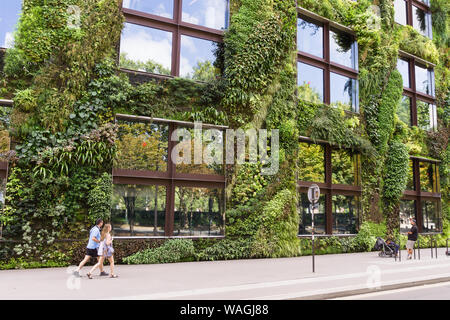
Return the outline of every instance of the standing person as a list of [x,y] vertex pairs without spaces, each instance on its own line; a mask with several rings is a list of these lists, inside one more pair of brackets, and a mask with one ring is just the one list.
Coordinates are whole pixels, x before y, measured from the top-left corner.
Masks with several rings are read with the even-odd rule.
[[409,232],[408,233],[408,240],[406,246],[408,253],[407,260],[412,259],[412,255],[415,243],[417,241],[418,235],[418,229],[416,225],[416,220],[411,218],[410,217],[410,221],[412,225],[412,226]]
[[113,257],[114,250],[112,245],[113,239],[110,233],[112,229],[111,224],[105,224],[105,225],[101,233],[100,244],[98,252],[99,258],[99,262],[95,265],[92,268],[86,275],[92,280],[92,272],[98,267],[103,266],[103,263],[106,257],[110,264],[110,278],[115,278],[119,277],[114,273],[114,255]]
[[[83,266],[92,258],[97,258],[99,261],[98,253],[97,251],[99,247],[100,243],[100,230],[103,225],[103,219],[97,219],[95,226],[91,228],[90,232],[88,246],[87,244],[86,254],[84,258],[79,265],[76,271],[74,271],[74,275],[80,277],[80,271]],[[103,271],[103,264],[100,267],[100,276],[106,276],[109,274]]]

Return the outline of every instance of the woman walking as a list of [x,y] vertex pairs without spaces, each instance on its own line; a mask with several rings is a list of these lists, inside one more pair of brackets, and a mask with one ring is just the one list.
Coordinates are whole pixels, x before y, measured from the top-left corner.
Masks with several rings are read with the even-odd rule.
[[88,278],[92,280],[92,272],[97,268],[103,265],[105,258],[107,258],[110,264],[110,278],[115,278],[119,277],[114,273],[114,255],[113,257],[114,250],[112,244],[113,239],[110,233],[112,229],[111,224],[106,224],[102,230],[100,240],[100,245],[98,251],[99,260],[97,264],[93,266],[91,270],[87,274]]

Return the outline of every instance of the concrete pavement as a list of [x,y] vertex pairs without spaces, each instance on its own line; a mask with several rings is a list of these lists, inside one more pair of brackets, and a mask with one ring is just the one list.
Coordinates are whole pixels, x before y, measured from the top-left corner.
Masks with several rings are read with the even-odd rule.
[[[9,299],[125,299],[228,300],[247,300],[312,299],[321,299],[372,292],[382,289],[395,289],[407,286],[450,281],[450,260],[445,254],[445,248],[439,248],[438,259],[430,259],[430,249],[421,249],[421,260],[406,260],[406,251],[402,253],[403,260],[395,262],[393,258],[379,258],[378,252],[316,256],[316,273],[312,273],[311,257],[203,262],[196,262],[154,265],[116,265],[117,280],[99,276],[97,271],[91,281],[85,275],[89,267],[82,268],[82,278],[76,278],[71,274],[75,267],[63,268],[0,271],[0,300]],[[442,291],[443,299],[450,299],[449,291]]]

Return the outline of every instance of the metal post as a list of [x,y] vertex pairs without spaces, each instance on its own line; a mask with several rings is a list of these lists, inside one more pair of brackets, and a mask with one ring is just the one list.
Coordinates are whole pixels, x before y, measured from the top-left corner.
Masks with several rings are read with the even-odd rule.
[[435,256],[436,260],[438,257],[438,253],[437,240],[435,240]]
[[420,261],[420,237],[418,237],[418,258]]
[[433,240],[431,235],[430,238],[430,242],[431,254],[431,258],[433,258]]
[[401,237],[399,237],[399,262],[401,262]]
[[315,272],[315,254],[314,231],[314,204],[310,204],[310,209],[312,220],[312,268],[314,274]]

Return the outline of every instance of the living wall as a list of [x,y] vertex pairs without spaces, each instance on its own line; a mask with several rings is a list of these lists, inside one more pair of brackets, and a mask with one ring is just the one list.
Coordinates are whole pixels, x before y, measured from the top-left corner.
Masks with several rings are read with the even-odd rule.
[[[218,48],[215,66],[221,73],[220,77],[206,77],[207,82],[196,82],[188,79],[150,80],[141,84],[132,84],[127,75],[118,71],[116,48],[124,20],[119,8],[119,0],[25,0],[13,48],[7,51],[2,76],[0,96],[14,99],[9,132],[14,144],[7,158],[10,162],[6,208],[1,218],[4,236],[19,242],[0,248],[0,258],[19,257],[45,264],[51,261],[66,263],[70,260],[66,252],[58,253],[57,240],[67,238],[84,239],[88,226],[98,217],[108,217],[112,186],[111,170],[116,154],[117,128],[112,120],[116,112],[228,125],[232,128],[280,129],[280,171],[272,176],[260,176],[262,162],[234,166],[228,175],[226,225],[226,240],[209,241],[181,244],[187,253],[171,251],[172,244],[158,250],[161,261],[193,258],[203,260],[295,256],[308,253],[309,242],[297,239],[298,225],[296,179],[299,135],[325,140],[334,145],[351,149],[362,154],[362,175],[363,203],[360,234],[354,239],[330,238],[321,242],[323,253],[369,250],[375,234],[395,238],[400,196],[405,189],[409,155],[421,155],[441,160],[440,171],[444,218],[450,216],[448,201],[450,151],[447,146],[449,133],[449,98],[448,3],[443,0],[432,0],[434,40],[429,40],[410,28],[395,25],[393,15],[393,1],[299,0],[298,5],[353,29],[359,45],[359,62],[360,114],[320,104],[307,89],[296,85],[296,35],[297,17],[295,1],[275,0],[231,0],[231,27],[225,32],[224,45]],[[430,133],[404,124],[395,116],[402,94],[402,78],[395,70],[399,48],[436,64],[436,92],[439,122],[438,130]],[[80,19],[73,23],[69,5],[80,7]],[[149,258],[145,251],[125,261],[135,263]],[[371,5],[378,5],[379,17]]]

